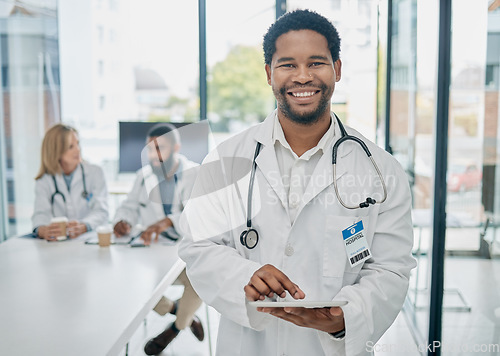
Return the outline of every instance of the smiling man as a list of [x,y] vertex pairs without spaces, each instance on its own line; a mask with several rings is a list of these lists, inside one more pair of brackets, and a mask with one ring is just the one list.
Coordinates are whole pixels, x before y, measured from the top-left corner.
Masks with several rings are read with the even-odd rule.
[[[341,79],[340,38],[334,26],[323,16],[307,10],[298,10],[281,16],[269,29],[264,38],[265,73],[278,103],[277,109],[261,123],[224,142],[208,156],[200,172],[191,197],[181,217],[184,238],[179,254],[186,263],[188,276],[201,298],[221,313],[216,355],[357,355],[370,353],[370,342],[375,343],[393,322],[401,308],[407,292],[409,276],[416,263],[411,254],[413,239],[410,191],[406,175],[394,158],[351,128],[345,128],[329,107],[337,82]],[[250,174],[238,172],[238,167],[224,163],[235,157],[247,158]],[[293,306],[256,306],[254,302],[269,300],[294,302]],[[229,182],[226,189],[217,189],[216,181]],[[317,307],[307,308],[297,302],[306,302]],[[214,170],[214,162],[220,162],[220,169]]]

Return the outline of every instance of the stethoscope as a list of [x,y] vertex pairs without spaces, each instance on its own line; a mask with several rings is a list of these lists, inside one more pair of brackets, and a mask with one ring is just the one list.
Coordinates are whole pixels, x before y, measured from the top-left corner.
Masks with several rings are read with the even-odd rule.
[[[55,196],[60,195],[65,205],[66,205],[66,200],[64,195],[58,188],[58,187],[55,176],[53,174],[52,177],[54,184],[55,188],[55,192],[51,195],[51,207],[52,215],[54,215],[54,208]],[[83,198],[88,201],[90,200],[92,196],[87,190],[85,176],[84,168],[82,163],[80,163],[80,167],[82,172],[83,190],[82,195],[81,193],[82,198]]]
[[[333,176],[334,177],[333,182],[335,193],[341,205],[347,209],[367,208],[372,204],[381,204],[387,199],[387,189],[382,175],[366,144],[359,138],[348,134],[339,118],[334,114],[337,120],[342,137],[333,145],[332,154]],[[342,199],[339,193],[337,183],[335,178],[336,176],[337,152],[340,145],[347,140],[351,140],[354,141],[360,145],[373,165],[382,184],[383,192],[384,194],[382,200],[378,202],[374,199],[368,196],[366,200],[356,205],[347,205]],[[247,204],[247,229],[240,234],[240,240],[241,244],[249,249],[255,248],[259,240],[259,233],[252,227],[251,216],[251,205],[256,168],[256,160],[261,148],[261,144],[259,141],[256,146],[255,152],[252,165]]]

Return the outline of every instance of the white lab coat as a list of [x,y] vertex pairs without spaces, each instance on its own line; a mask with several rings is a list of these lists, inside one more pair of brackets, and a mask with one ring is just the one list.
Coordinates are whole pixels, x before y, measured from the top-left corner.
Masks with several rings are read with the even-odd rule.
[[[153,224],[166,217],[161,202],[161,198],[158,186],[159,182],[157,176],[153,174],[150,164],[136,171],[136,177],[132,189],[117,210],[113,222],[113,226],[119,221],[124,220],[132,226],[140,223],[145,228]],[[182,173],[177,181],[172,204],[171,213],[167,216],[172,220],[174,227],[177,227],[180,216],[185,204],[188,200],[195,180],[198,164],[188,160],[185,156],[178,154],[181,166]]]
[[81,163],[84,167],[86,188],[90,198],[88,200],[82,197],[84,189],[81,166],[79,164],[74,172],[69,191],[62,175],[58,173],[55,177],[59,191],[64,195],[66,202],[62,199],[61,195],[57,194],[54,199],[54,205],[51,204],[51,197],[55,190],[54,182],[51,175],[46,174],[36,181],[35,186],[35,203],[34,212],[32,216],[32,224],[33,228],[50,224],[51,218],[55,217],[64,216],[71,220],[76,220],[89,225],[91,229],[108,222],[108,194],[107,187],[103,171],[99,166],[85,162]]
[[[376,342],[394,320],[401,308],[407,292],[410,271],[416,264],[411,254],[413,239],[410,190],[405,173],[393,157],[363,137],[353,129],[347,128],[349,133],[362,139],[368,146],[384,177],[389,192],[386,202],[364,209],[348,210],[340,205],[334,193],[331,145],[319,161],[306,189],[294,225],[289,222],[287,197],[282,183],[272,139],[274,112],[263,122],[224,142],[206,158],[198,176],[192,196],[181,217],[184,238],[180,246],[179,255],[186,262],[188,275],[195,289],[202,299],[221,313],[216,355],[329,355],[353,355],[368,354],[366,343],[370,341]],[[244,288],[255,271],[265,264],[272,264],[283,272],[305,292],[307,301],[345,300],[349,303],[343,307],[346,329],[345,340],[335,340],[327,333],[308,328],[302,328],[264,313],[260,313],[246,303]],[[364,151],[355,143],[348,141],[339,146],[336,177],[340,193],[347,202],[360,202],[368,196],[380,200],[382,190],[377,177],[371,183],[368,178],[377,176]],[[341,231],[362,218],[372,258],[353,268],[349,265]],[[246,227],[247,199],[250,169],[257,141],[263,145],[256,161],[257,165],[252,203],[252,226],[259,232],[260,240],[254,249],[250,250],[240,244],[240,234]],[[336,122],[334,143],[341,135]],[[219,157],[225,163],[214,168]],[[225,188],[219,183],[225,180]]]

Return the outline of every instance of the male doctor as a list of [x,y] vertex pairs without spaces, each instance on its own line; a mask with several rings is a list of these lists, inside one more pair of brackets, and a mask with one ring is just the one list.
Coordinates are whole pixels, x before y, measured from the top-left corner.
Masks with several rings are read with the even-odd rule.
[[[114,219],[114,233],[119,237],[130,233],[132,226],[139,223],[146,227],[140,236],[148,246],[153,240],[158,240],[161,235],[173,239],[179,238],[179,233],[176,229],[181,212],[190,195],[194,183],[197,164],[189,160],[179,152],[181,143],[179,133],[173,125],[166,123],[161,123],[152,127],[147,134],[147,156],[150,163],[138,171],[134,185],[132,189],[116,212]],[[162,315],[169,313],[176,315],[176,320],[166,327],[164,331],[146,343],[144,350],[147,355],[156,355],[168,346],[181,331],[188,326],[199,341],[204,340],[204,331],[201,322],[194,312],[201,306],[201,301],[183,270],[177,279],[175,284],[182,284],[184,288],[182,297],[175,302],[163,296],[153,310]]]
[[[352,355],[369,354],[371,342],[376,342],[397,317],[406,296],[410,271],[416,266],[411,254],[413,240],[410,190],[405,174],[394,158],[351,128],[347,128],[347,134],[357,137],[367,145],[381,174],[359,144],[351,139],[338,146],[336,170],[332,168],[332,147],[343,135],[340,123],[329,107],[336,83],[341,79],[340,40],[335,27],[324,17],[308,10],[299,10],[284,15],[271,26],[264,38],[265,72],[277,101],[277,109],[261,123],[224,142],[206,158],[196,181],[192,196],[180,218],[185,237],[180,246],[180,257],[186,261],[188,277],[203,300],[221,313],[216,355]],[[300,307],[255,307],[248,302],[270,299],[290,301],[336,301],[345,305],[338,307],[308,309]],[[247,160],[247,171],[242,171],[238,158]],[[367,197],[373,198],[365,209],[358,207]],[[346,205],[358,205],[356,209],[347,209],[337,197]]]

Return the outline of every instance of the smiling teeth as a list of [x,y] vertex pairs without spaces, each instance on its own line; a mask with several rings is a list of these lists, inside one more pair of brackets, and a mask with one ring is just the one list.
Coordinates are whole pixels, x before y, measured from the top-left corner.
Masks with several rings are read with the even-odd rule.
[[306,97],[311,96],[315,94],[314,92],[302,92],[298,93],[292,93],[293,96],[298,97]]

